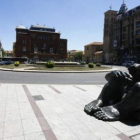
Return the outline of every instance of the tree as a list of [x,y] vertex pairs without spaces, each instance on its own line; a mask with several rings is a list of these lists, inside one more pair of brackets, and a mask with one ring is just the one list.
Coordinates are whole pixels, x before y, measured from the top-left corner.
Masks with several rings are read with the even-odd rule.
[[5,57],[6,55],[6,53],[2,47],[2,57]]
[[76,52],[76,54],[75,52],[73,56],[75,61],[82,61],[83,52]]

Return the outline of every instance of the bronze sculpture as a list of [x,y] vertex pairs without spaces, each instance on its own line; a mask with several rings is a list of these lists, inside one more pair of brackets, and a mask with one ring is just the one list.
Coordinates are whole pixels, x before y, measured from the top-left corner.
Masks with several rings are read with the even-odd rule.
[[100,120],[107,121],[114,121],[123,119],[127,119],[131,118],[135,119],[140,120],[140,64],[134,64],[128,68],[129,74],[125,72],[119,71],[113,71],[109,73],[105,76],[106,80],[108,81],[103,88],[98,98],[85,106],[84,110],[87,114],[92,115],[98,119]]

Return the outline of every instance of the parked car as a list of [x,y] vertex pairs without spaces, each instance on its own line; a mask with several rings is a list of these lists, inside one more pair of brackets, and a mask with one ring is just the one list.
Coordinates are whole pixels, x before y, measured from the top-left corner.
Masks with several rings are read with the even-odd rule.
[[123,62],[122,65],[122,66],[126,66],[127,64],[127,62]]
[[31,60],[29,63],[30,64],[36,64],[36,62]]
[[0,65],[9,65],[14,63],[11,61],[2,61],[1,60]]
[[128,61],[126,65],[126,67],[129,67],[135,63],[134,61]]
[[0,65],[5,65],[5,63],[6,62],[2,61],[1,60]]

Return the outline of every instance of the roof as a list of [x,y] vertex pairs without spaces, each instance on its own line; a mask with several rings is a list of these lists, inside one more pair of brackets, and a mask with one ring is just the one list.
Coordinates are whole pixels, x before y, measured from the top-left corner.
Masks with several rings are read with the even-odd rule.
[[36,30],[30,30],[30,32],[46,32],[56,34],[62,34],[59,32],[54,32],[48,31]]
[[82,50],[70,50],[69,53],[71,54],[79,52],[85,52]]
[[105,14],[109,12],[112,12],[117,13],[119,11],[113,10],[109,10],[104,13]]
[[100,54],[104,52],[102,51],[98,51],[93,54]]
[[84,46],[95,45],[103,45],[103,42],[93,42],[91,43]]
[[55,28],[46,27],[44,24],[44,26],[36,25],[38,26],[32,25],[31,24],[30,30],[36,31],[40,31],[51,32],[55,32]]
[[13,53],[13,51],[11,50],[5,50],[6,53]]
[[49,29],[53,29],[55,28],[46,27],[44,24],[43,26],[39,25],[31,25],[30,29],[31,28],[42,28]]
[[28,29],[26,27],[21,24],[22,25],[20,25],[15,28],[22,29]]

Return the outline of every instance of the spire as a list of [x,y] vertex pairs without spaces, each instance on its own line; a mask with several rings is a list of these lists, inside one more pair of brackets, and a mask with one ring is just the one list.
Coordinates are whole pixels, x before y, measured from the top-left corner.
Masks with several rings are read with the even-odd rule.
[[2,44],[0,39],[0,50],[2,48]]
[[122,4],[118,13],[119,14],[125,14],[126,13],[128,9],[125,3],[125,0],[123,0],[123,4]]
[[112,5],[109,6],[110,10],[112,10]]

